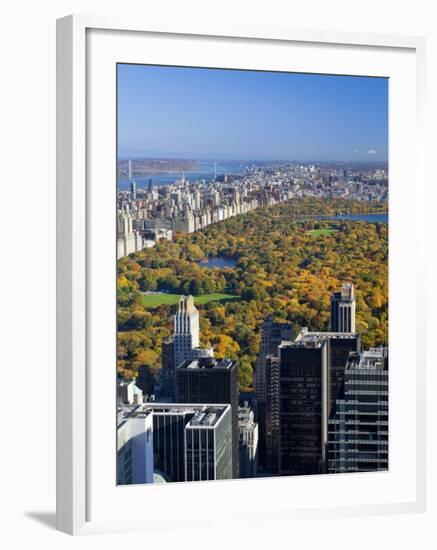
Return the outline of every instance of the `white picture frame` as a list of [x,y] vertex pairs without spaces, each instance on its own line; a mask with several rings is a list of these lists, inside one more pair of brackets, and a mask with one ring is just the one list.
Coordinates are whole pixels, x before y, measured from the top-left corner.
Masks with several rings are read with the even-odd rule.
[[[320,517],[424,511],[426,504],[426,429],[424,311],[425,290],[419,281],[425,280],[425,254],[418,235],[425,222],[418,214],[418,205],[423,204],[425,172],[423,137],[424,106],[425,40],[420,37],[344,33],[276,28],[211,28],[158,26],[136,20],[74,15],[58,20],[57,25],[57,412],[57,529],[70,534],[79,534],[115,530],[159,528],[160,522],[153,510],[142,510],[129,519],[121,517],[116,511],[103,510],[94,518],[90,511],[96,489],[91,489],[95,472],[91,450],[91,434],[97,436],[89,418],[97,419],[93,404],[96,387],[91,371],[95,344],[99,337],[90,328],[96,320],[93,302],[94,278],[90,250],[95,250],[93,238],[101,237],[94,232],[95,204],[92,185],[94,167],[90,163],[90,144],[93,140],[87,125],[93,103],[89,95],[90,72],[96,66],[88,59],[89,49],[99,50],[99,42],[89,39],[90,32],[101,31],[108,34],[105,40],[113,40],[114,33],[127,33],[135,42],[148,35],[155,40],[170,42],[164,57],[177,65],[182,63],[170,41],[184,37],[227,42],[229,49],[234,44],[266,46],[270,48],[313,44],[316,48],[339,47],[344,51],[359,48],[365,56],[377,51],[404,53],[414,57],[414,105],[410,102],[414,131],[408,145],[414,148],[408,167],[414,173],[416,202],[414,236],[407,246],[414,247],[415,292],[408,307],[415,309],[414,331],[416,340],[414,364],[415,372],[414,449],[410,449],[412,458],[409,473],[411,480],[408,497],[398,498],[394,493],[383,501],[368,501],[328,506],[321,500],[319,505],[282,503],[276,507],[267,506],[264,498],[253,504],[252,522],[286,513],[289,518]],[[193,488],[174,483],[172,497],[177,504],[191,491],[190,499],[208,499],[210,494],[219,500],[230,494],[230,483],[247,491],[251,500],[254,483],[263,483],[263,491],[282,491],[278,483],[289,483],[280,478],[273,480],[222,482],[199,484],[193,496]],[[153,488],[149,495],[155,510],[169,497],[161,492],[170,488]],[[175,526],[186,518],[177,518],[169,505],[162,527],[167,526],[173,517]],[[141,492],[150,488],[130,487],[135,502],[145,498]],[[123,52],[121,61],[130,62],[134,45],[134,41]],[[399,198],[394,211],[401,212],[406,200]],[[296,489],[304,490],[304,478],[294,481]],[[199,525],[210,525],[207,516],[199,518]],[[108,418],[108,433],[111,433],[113,418]],[[327,480],[326,490],[332,489],[332,481]],[[113,377],[114,370],[109,369],[105,376]],[[312,475],[312,486],[318,482]],[[232,516],[232,501],[229,506]]]

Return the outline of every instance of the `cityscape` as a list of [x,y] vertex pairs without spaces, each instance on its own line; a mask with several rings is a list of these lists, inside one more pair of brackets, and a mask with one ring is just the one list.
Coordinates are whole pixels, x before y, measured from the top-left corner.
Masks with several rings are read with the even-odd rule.
[[[377,136],[384,144],[388,136],[380,128],[366,150],[367,159],[358,159],[354,148],[346,160],[328,160],[316,144],[306,160],[281,160],[282,151],[251,160],[209,155],[209,151],[153,156],[137,136],[146,154],[128,154],[120,133],[117,169],[117,484],[124,485],[381,471],[389,469],[388,366],[388,169],[386,155],[375,159]],[[139,75],[162,67],[136,66]],[[289,76],[298,87],[300,75],[279,75],[282,83]],[[386,106],[386,81],[381,86],[381,102]],[[194,83],[198,88],[209,75],[195,76]],[[259,76],[274,84],[276,75],[267,73]],[[252,78],[251,71],[228,78]],[[119,98],[119,117],[127,116]],[[351,94],[349,80],[344,91],[339,93]],[[333,122],[329,121],[329,135],[334,134]],[[160,93],[157,76],[154,93]]]

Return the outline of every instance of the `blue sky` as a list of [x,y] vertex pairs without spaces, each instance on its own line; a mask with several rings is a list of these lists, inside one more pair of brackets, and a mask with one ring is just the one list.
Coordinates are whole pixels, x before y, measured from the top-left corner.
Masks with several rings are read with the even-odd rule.
[[118,64],[118,153],[120,157],[134,156],[234,160],[342,160],[346,161],[387,160],[388,136],[388,80],[379,78],[317,75],[213,69],[204,69]]

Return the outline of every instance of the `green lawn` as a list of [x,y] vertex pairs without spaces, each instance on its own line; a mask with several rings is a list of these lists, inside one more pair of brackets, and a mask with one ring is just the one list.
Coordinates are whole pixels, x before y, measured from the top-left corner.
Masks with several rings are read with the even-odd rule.
[[[180,298],[180,294],[143,294],[141,298],[144,306],[148,308],[155,308],[161,305],[174,305],[178,303]],[[194,297],[195,304],[202,305],[200,304],[205,304],[211,301],[235,301],[240,299],[239,296],[221,293],[215,293],[211,294],[207,294]]]
[[306,234],[316,237],[320,236],[329,235],[338,231],[337,229],[325,228],[323,229],[315,229],[306,231]]

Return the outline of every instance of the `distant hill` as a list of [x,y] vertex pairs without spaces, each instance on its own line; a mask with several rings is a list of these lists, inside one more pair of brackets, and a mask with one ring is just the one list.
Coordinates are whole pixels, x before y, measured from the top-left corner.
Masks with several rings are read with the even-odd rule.
[[[138,177],[162,173],[167,173],[187,171],[195,171],[198,166],[197,161],[188,159],[148,159],[137,158],[135,159],[131,159],[132,167],[132,175]],[[118,163],[118,173],[121,175],[128,175],[128,160],[120,160]]]

